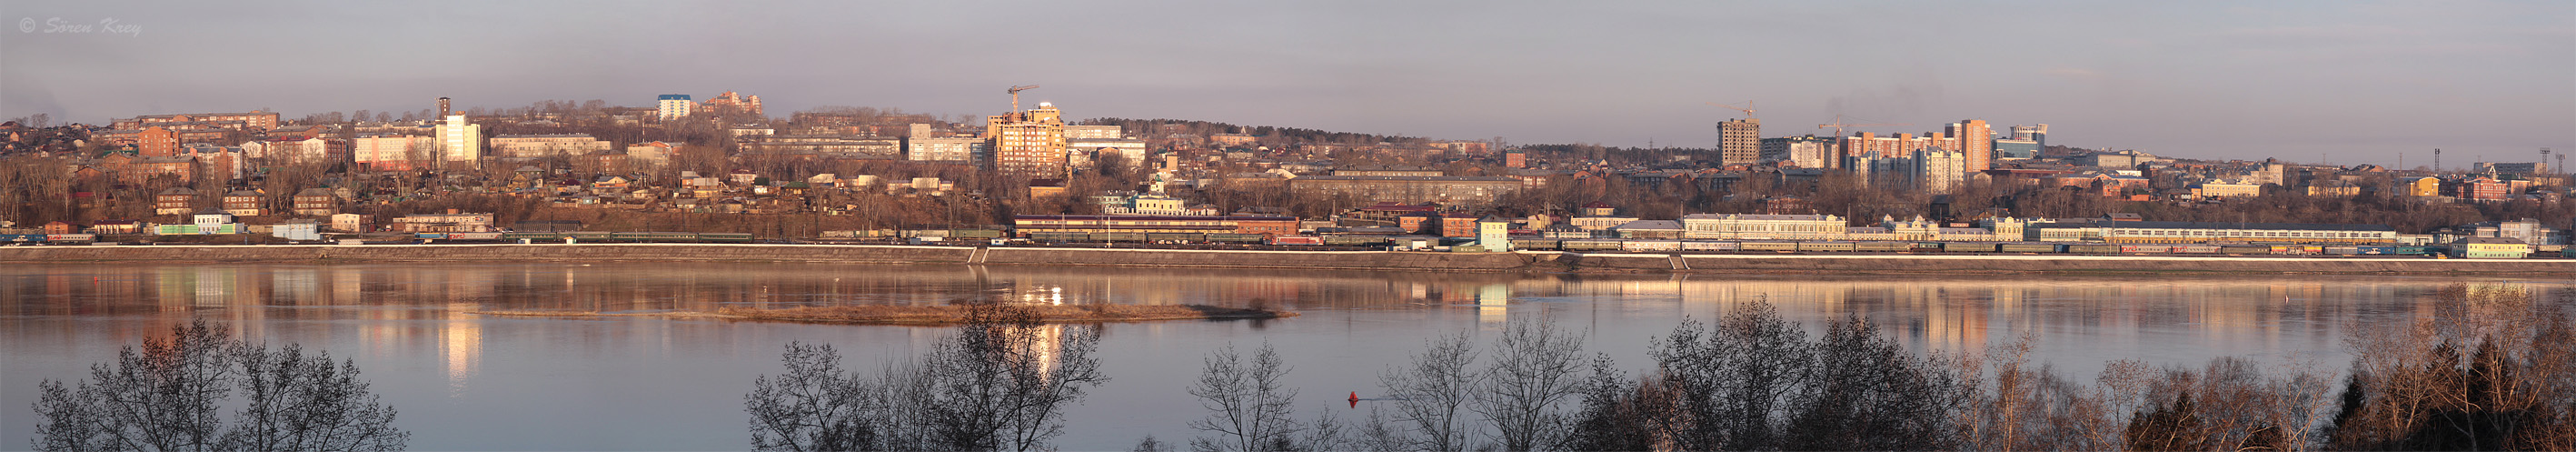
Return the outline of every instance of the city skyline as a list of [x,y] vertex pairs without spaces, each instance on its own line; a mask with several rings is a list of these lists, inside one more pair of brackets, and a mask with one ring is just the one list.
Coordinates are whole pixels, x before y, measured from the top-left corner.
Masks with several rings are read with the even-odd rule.
[[140,5],[47,2],[0,6],[19,31],[0,31],[0,97],[0,118],[46,113],[63,122],[104,123],[112,117],[267,108],[294,117],[326,111],[417,111],[437,97],[458,98],[458,109],[516,107],[547,99],[603,99],[620,106],[650,106],[656,94],[763,94],[774,116],[829,105],[887,107],[943,115],[985,116],[1008,108],[1005,86],[1039,84],[1026,98],[1063,105],[1068,117],[1172,118],[1448,139],[1717,148],[1717,122],[1744,114],[1706,103],[1754,104],[1766,137],[1832,133],[1812,127],[1836,116],[1915,125],[1854,131],[1925,133],[1965,117],[1996,126],[2051,123],[2053,145],[2130,149],[2181,158],[2313,161],[2423,166],[2443,147],[2446,166],[2536,159],[2539,148],[2576,150],[2576,4],[2556,2],[2075,5],[2035,4],[1654,4],[1517,6],[1460,3],[1244,5],[1130,3],[981,5],[683,4],[668,9],[576,3],[425,8],[400,4]]

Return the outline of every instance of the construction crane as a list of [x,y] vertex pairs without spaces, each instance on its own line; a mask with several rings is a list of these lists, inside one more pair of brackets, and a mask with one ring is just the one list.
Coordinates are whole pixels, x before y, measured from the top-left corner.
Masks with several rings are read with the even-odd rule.
[[1836,130],[1835,136],[1839,137],[1843,136],[1847,127],[1887,127],[1910,126],[1914,124],[1906,123],[1849,123],[1847,118],[1837,113],[1834,123],[1828,124],[1819,124],[1818,129],[1826,128],[1830,127]]
[[1755,118],[1755,109],[1752,101],[1746,101],[1746,106],[1741,108],[1726,104],[1721,104],[1713,102],[1705,102],[1709,105],[1740,111],[1747,115],[1747,119]]
[[1024,85],[1020,86],[1014,86],[1008,89],[1008,93],[1012,96],[1012,107],[1010,112],[1016,114],[1020,112],[1018,94],[1022,91],[1032,89],[1039,88],[1039,85]]

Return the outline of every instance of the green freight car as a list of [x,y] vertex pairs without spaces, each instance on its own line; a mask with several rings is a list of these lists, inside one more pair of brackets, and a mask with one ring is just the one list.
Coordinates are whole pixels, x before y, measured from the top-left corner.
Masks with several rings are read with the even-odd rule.
[[1029,233],[1029,239],[1034,241],[1043,242],[1073,242],[1084,241],[1088,239],[1087,233],[1077,232],[1069,232],[1048,231],[1044,232],[1033,232]]
[[1830,252],[1847,251],[1855,251],[1855,244],[1851,242],[1796,242],[1796,250],[1801,251],[1826,251]]
[[2228,245],[2226,246],[2221,246],[2219,252],[2223,254],[2271,254],[2271,247],[2262,245]]
[[1206,240],[1206,234],[1196,233],[1146,233],[1146,240],[1156,242],[1200,242]]
[[1516,249],[1529,250],[1555,250],[1559,249],[1559,240],[1551,239],[1511,239],[1512,246]]
[[1854,251],[1869,252],[1903,252],[1908,251],[1912,248],[1911,243],[1905,242],[1856,242],[1852,244]]
[[513,232],[503,234],[502,239],[508,241],[526,240],[537,241],[560,241],[570,235],[564,233],[542,232]]
[[1264,237],[1259,234],[1219,233],[1211,233],[1206,235],[1208,241],[1222,243],[1233,243],[1256,244],[1262,242]]
[[752,234],[744,233],[703,233],[697,235],[700,241],[712,243],[750,243],[753,239]]
[[1560,248],[1565,251],[1617,251],[1621,249],[1621,243],[1616,240],[1566,240],[1559,243]]
[[1941,251],[1954,253],[1961,252],[1990,253],[1999,251],[1999,243],[1983,242],[1941,242]]
[[2119,245],[2101,244],[2073,244],[2066,247],[2066,252],[2070,254],[2116,254],[2120,252]]
[[1381,236],[1323,236],[1322,240],[1323,244],[1338,246],[1385,246],[1388,242],[1388,238]]
[[2057,244],[2033,243],[2008,243],[1999,245],[1999,251],[2009,253],[2058,253],[2063,251],[2062,246]]
[[1741,243],[1740,249],[1744,251],[1795,251],[1799,249],[1799,243],[1795,242],[1764,242],[1749,241]]
[[1089,239],[1093,241],[1128,242],[1140,242],[1146,240],[1146,233],[1130,232],[1101,232],[1089,234]]
[[947,237],[954,238],[963,238],[986,239],[999,238],[1003,236],[1003,231],[991,229],[953,229],[948,231]]

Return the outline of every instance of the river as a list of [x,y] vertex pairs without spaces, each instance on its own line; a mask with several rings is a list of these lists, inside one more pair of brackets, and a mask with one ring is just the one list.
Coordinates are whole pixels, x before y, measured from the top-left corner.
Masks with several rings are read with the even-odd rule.
[[855,304],[939,304],[974,298],[1030,303],[1198,304],[1287,307],[1304,315],[1269,321],[1182,321],[1105,325],[1099,357],[1111,379],[1068,412],[1067,434],[1055,442],[1065,450],[1125,450],[1146,434],[1174,442],[1194,435],[1185,424],[1205,414],[1185,391],[1206,353],[1232,343],[1246,350],[1269,342],[1294,368],[1288,384],[1301,390],[1299,418],[1334,410],[1346,420],[1366,414],[1347,407],[1348,393],[1372,394],[1377,374],[1437,335],[1462,332],[1489,340],[1508,321],[1546,318],[1590,332],[1588,348],[1642,371],[1649,342],[1687,319],[1711,319],[1743,303],[1765,300],[1814,331],[1843,316],[1865,316],[1916,350],[1973,351],[2028,335],[2036,344],[2035,357],[2085,382],[2109,360],[2188,365],[2231,354],[2277,365],[2341,371],[2348,361],[2340,341],[2346,328],[2428,316],[2424,300],[2441,286],[2464,281],[2563,290],[2568,280],[2413,276],[1979,276],[1582,275],[1071,267],[685,263],[499,264],[360,264],[0,265],[0,450],[28,447],[39,380],[80,380],[90,365],[196,316],[218,321],[255,340],[302,345],[355,361],[421,450],[726,450],[749,445],[742,400],[756,376],[780,373],[779,354],[788,341],[833,344],[854,368],[869,370],[918,351],[948,332],[945,328],[828,325],[663,317],[501,317],[471,313],[482,309],[633,313]]

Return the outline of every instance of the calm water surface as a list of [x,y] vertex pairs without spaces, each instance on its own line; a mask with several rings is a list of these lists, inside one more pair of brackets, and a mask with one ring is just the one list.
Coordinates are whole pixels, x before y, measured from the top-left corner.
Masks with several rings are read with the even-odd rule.
[[1371,394],[1377,374],[1435,335],[1462,332],[1490,339],[1506,321],[1551,316],[1564,325],[1591,330],[1590,348],[1641,370],[1649,342],[1687,318],[1710,319],[1744,302],[1766,300],[1814,330],[1846,314],[1870,318],[1916,350],[1973,350],[2031,334],[2039,358],[2086,381],[2108,361],[2122,358],[2191,365],[2224,354],[2338,370],[2346,365],[2339,337],[2350,324],[2414,319],[2433,290],[2454,282],[2498,282],[2540,289],[2566,288],[2567,280],[2358,276],[2188,277],[1588,276],[1332,271],[661,263],[613,264],[367,265],[0,265],[0,450],[28,447],[38,381],[82,379],[86,368],[194,316],[216,320],[260,341],[298,343],[356,361],[420,450],[724,450],[748,446],[742,399],[757,375],[778,373],[781,346],[793,340],[834,344],[855,368],[869,369],[919,350],[948,332],[944,328],[820,325],[647,317],[495,317],[468,313],[481,309],[621,312],[710,311],[723,307],[938,304],[988,297],[1037,303],[1273,305],[1302,311],[1304,316],[1270,321],[1193,321],[1106,325],[1100,357],[1112,379],[1069,412],[1066,450],[1123,450],[1148,433],[1169,441],[1192,436],[1185,423],[1205,414],[1185,391],[1204,355],[1222,346],[1273,344],[1294,367],[1290,384],[1302,389],[1301,419],[1330,409],[1357,418],[1343,400],[1352,391]]

